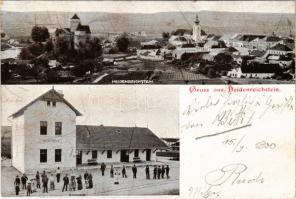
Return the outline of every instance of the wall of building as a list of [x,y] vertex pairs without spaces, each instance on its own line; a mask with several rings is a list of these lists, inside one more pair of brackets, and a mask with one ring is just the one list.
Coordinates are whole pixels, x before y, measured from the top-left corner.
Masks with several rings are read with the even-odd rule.
[[193,33],[192,37],[195,42],[200,42],[201,40],[201,26],[198,24],[194,24],[193,27]]
[[17,117],[12,120],[12,144],[12,164],[15,168],[21,172],[24,172],[25,170],[24,166],[25,146],[25,133],[24,119],[24,115],[20,115],[22,116]]
[[[97,153],[97,163],[99,163],[99,164],[103,162],[106,163],[111,163],[120,162],[121,152],[117,150],[112,150],[112,158],[107,158],[107,151],[98,150]],[[91,150],[89,151],[83,151],[82,154],[82,164],[87,164],[89,159],[92,159],[92,152]],[[140,148],[139,153],[140,160],[145,161],[146,161],[146,151],[143,152],[143,149],[141,149]],[[156,153],[155,149],[151,149],[151,161],[156,161]],[[134,153],[134,149],[129,155],[129,162],[133,162]]]
[[[56,107],[48,106],[46,101],[37,101],[26,110],[24,114],[25,116],[26,135],[25,146],[25,168],[26,172],[36,172],[36,170],[53,170],[58,167],[66,169],[76,167],[76,115],[72,109],[71,109],[65,104],[61,102],[56,102]],[[47,135],[40,135],[40,121],[47,121]],[[47,149],[47,163],[40,163],[40,149]],[[55,122],[62,122],[62,135],[55,135]],[[55,162],[55,149],[62,149],[62,162]]]

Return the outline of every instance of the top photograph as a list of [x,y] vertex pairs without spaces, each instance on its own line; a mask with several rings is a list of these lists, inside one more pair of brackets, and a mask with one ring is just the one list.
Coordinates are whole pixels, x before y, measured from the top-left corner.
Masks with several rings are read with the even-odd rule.
[[1,84],[182,84],[295,84],[295,1],[151,1],[3,1],[1,7]]

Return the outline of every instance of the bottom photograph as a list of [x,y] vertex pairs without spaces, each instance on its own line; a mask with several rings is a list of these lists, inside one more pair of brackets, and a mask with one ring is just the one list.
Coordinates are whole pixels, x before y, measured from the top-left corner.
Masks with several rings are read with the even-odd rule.
[[130,86],[118,85],[114,86],[68,85],[12,85],[10,86],[2,86],[2,115],[1,138],[1,196],[118,196],[141,195],[179,195],[179,151],[178,102],[178,86]]

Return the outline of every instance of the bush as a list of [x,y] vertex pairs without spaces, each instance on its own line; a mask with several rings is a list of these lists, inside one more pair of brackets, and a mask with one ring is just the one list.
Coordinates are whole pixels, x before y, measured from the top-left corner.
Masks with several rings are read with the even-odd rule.
[[38,42],[38,43],[46,41],[49,37],[49,33],[47,28],[44,26],[42,27],[38,26],[34,26],[32,29],[31,33],[31,37],[34,42]]
[[120,37],[119,37],[116,42],[116,45],[119,51],[124,52],[126,52],[130,43],[128,38],[124,35]]

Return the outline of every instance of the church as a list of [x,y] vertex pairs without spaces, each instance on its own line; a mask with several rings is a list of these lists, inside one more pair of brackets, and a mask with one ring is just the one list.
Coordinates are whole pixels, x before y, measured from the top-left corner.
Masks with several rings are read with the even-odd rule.
[[198,44],[203,42],[206,40],[207,36],[206,32],[201,28],[200,21],[198,15],[199,14],[196,14],[193,26],[192,25],[192,29],[178,29],[172,33],[171,37],[169,39],[169,44],[178,47],[186,46],[188,44],[197,46]]
[[90,163],[115,162],[156,161],[156,151],[167,149],[167,145],[148,128],[138,127],[99,126],[81,125],[76,125],[76,118],[83,115],[77,109],[66,100],[61,92],[51,89],[26,105],[10,116],[12,119],[12,165],[18,170],[23,173],[34,173],[38,170],[40,171],[45,170],[49,171],[54,170],[58,167],[65,169],[73,169],[80,165],[87,165]]

